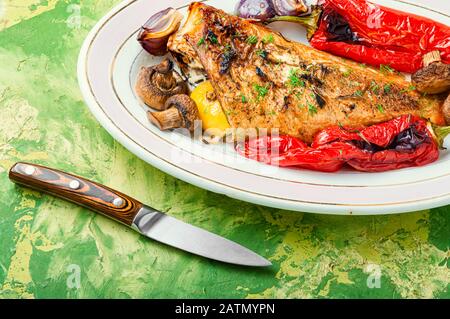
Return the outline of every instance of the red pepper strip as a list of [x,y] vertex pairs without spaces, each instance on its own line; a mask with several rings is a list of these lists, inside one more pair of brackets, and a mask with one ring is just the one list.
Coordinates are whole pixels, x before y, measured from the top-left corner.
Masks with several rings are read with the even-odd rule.
[[337,142],[331,143],[319,148],[313,148],[309,147],[304,143],[298,139],[291,136],[283,135],[278,137],[267,136],[248,141],[243,144],[238,144],[236,148],[239,153],[247,158],[259,161],[267,164],[284,167],[289,167],[293,166],[308,169],[326,172],[335,172],[341,169],[345,163],[341,157],[344,151],[350,154],[356,147],[347,143]]
[[[427,126],[426,122],[419,118],[411,116],[403,116],[396,119],[364,129],[357,133],[338,127],[328,129],[319,133],[311,147],[294,137],[285,135],[279,136],[266,136],[251,140],[237,146],[237,151],[245,157],[269,164],[285,167],[298,167],[326,172],[333,172],[337,171],[347,164],[361,171],[378,172],[407,167],[420,166],[436,161],[439,156],[438,146]],[[373,148],[373,144],[386,149],[376,151],[359,146],[357,142],[364,142],[369,148]],[[400,136],[409,129],[413,130],[409,134],[420,136]],[[399,138],[398,145],[391,144]]]
[[354,159],[347,161],[347,164],[359,171],[372,172],[378,172],[397,169],[426,165],[436,161],[439,157],[438,149],[434,143],[425,143],[418,146],[413,153],[401,152],[394,150],[386,150],[374,153],[370,157],[361,159]]
[[[410,73],[414,73],[422,67],[422,56],[431,51],[440,50],[443,63],[450,63],[450,28],[445,25],[423,17],[388,8],[362,0],[321,0],[319,4],[323,10],[322,18],[318,28],[311,40],[311,45],[315,48],[375,66],[387,65],[399,71]],[[330,35],[329,26],[336,22],[336,13],[344,19],[350,28],[344,33]],[[342,26],[337,32],[342,32]]]
[[344,141],[359,140],[363,140],[369,143],[382,147],[386,147],[392,142],[393,138],[406,129],[419,120],[419,118],[411,115],[404,115],[395,119],[379,124],[368,127],[361,130],[356,130],[351,128],[339,127],[337,126],[326,129],[317,134],[312,144],[312,147],[317,147],[331,142],[337,140]]
[[413,73],[422,68],[422,55],[414,55],[406,52],[386,51],[381,51],[380,49],[367,47],[363,45],[353,44],[342,42],[328,42],[320,29],[310,41],[311,46],[319,50],[324,51],[362,63],[378,67],[381,65],[386,65],[398,71],[408,73]]

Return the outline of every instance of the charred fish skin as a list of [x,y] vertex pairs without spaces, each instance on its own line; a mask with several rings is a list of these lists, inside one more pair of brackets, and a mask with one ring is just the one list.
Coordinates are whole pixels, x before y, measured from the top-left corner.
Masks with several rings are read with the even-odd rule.
[[378,70],[322,52],[302,44],[286,40],[283,36],[266,27],[228,14],[223,11],[201,3],[192,3],[189,8],[189,15],[185,23],[169,42],[169,49],[198,67],[200,64],[213,86],[230,124],[233,128],[262,128],[270,130],[277,129],[280,134],[286,134],[298,137],[310,143],[317,132],[330,126],[341,125],[355,127],[367,126],[387,121],[404,114],[410,114],[423,117],[438,125],[446,124],[441,109],[445,98],[441,96],[425,96],[417,92],[403,76],[394,72],[388,68]]

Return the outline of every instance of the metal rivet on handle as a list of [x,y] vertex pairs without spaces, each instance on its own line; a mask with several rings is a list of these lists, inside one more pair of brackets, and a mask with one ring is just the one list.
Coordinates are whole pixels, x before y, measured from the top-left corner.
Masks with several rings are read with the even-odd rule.
[[119,207],[123,205],[124,202],[122,198],[118,197],[113,200],[113,204],[115,207]]
[[25,174],[29,176],[33,175],[34,174],[36,170],[35,167],[28,165],[26,167],[25,165],[24,172]]
[[78,189],[80,186],[80,182],[77,180],[73,180],[69,183],[69,187],[74,190]]

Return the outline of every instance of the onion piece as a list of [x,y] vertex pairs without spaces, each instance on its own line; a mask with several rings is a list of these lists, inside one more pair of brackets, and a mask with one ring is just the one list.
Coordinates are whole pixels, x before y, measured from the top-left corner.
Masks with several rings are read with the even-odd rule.
[[264,21],[275,16],[275,12],[273,9],[271,0],[240,0],[237,5],[236,9],[236,13],[239,17],[249,19],[256,19]]
[[308,7],[307,6],[303,0],[271,0],[272,4],[272,6],[277,15],[282,16],[297,16],[308,11]]
[[168,8],[152,16],[142,27],[138,35],[138,40],[146,51],[155,56],[164,56],[167,52],[167,45],[169,37],[179,29],[183,16],[176,9]]

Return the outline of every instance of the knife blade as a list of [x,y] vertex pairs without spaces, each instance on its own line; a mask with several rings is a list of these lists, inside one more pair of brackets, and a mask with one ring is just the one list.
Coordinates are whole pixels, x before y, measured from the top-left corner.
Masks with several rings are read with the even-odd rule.
[[19,162],[12,166],[9,172],[9,178],[17,184],[50,194],[83,206],[132,228],[146,237],[165,244],[203,257],[227,263],[246,266],[263,267],[272,265],[269,261],[250,250],[234,242],[212,233],[174,218],[141,203],[135,199],[103,185],[69,173],[35,164]]

